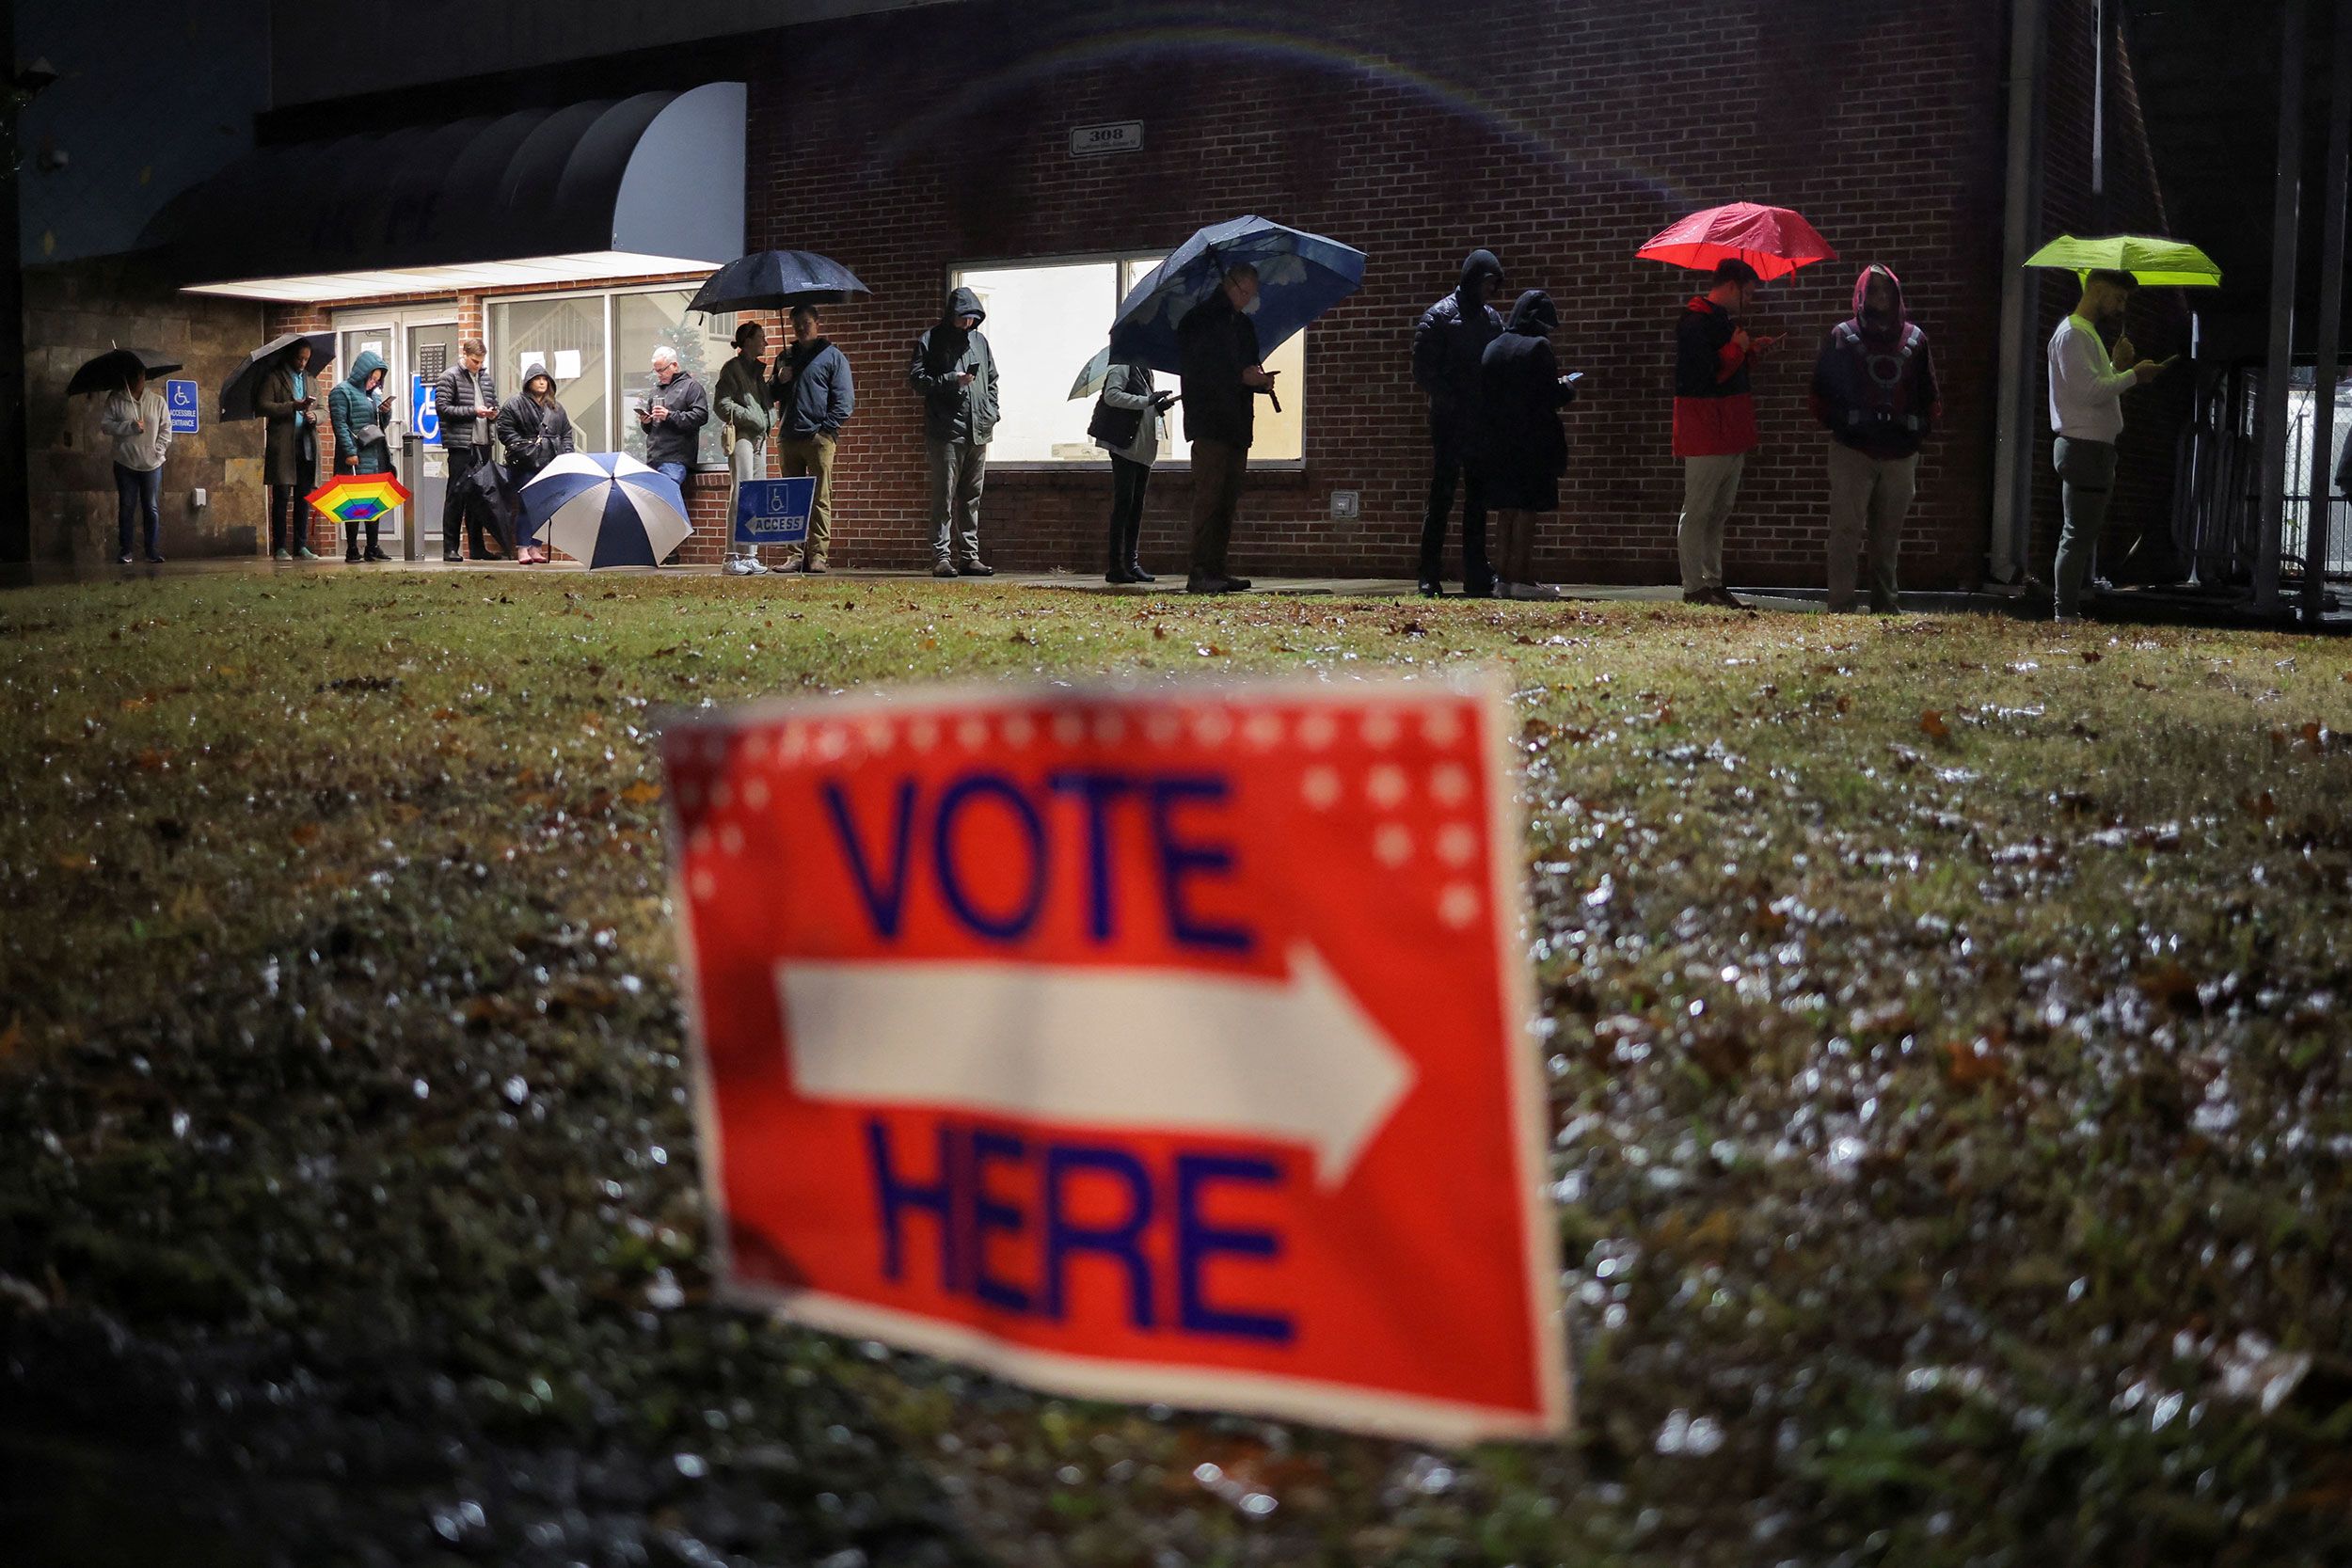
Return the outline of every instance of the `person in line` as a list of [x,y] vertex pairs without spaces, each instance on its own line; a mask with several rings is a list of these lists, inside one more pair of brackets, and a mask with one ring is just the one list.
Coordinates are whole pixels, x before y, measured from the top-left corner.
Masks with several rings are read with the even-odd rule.
[[924,400],[935,578],[994,575],[979,557],[979,517],[988,447],[999,417],[997,370],[989,342],[979,329],[986,313],[975,291],[961,286],[950,293],[942,321],[916,339],[907,375]]
[[309,364],[311,345],[306,340],[294,344],[262,379],[254,400],[265,421],[264,478],[269,486],[272,557],[278,562],[317,559],[308,544],[309,506],[306,497],[316,486],[317,445]]
[[698,447],[700,431],[711,417],[707,393],[698,380],[683,369],[675,350],[665,343],[653,349],[649,363],[656,385],[637,416],[646,445],[646,464],[674,480],[685,493]]
[[854,383],[847,356],[827,338],[818,308],[803,303],[791,310],[794,343],[779,359],[774,371],[781,471],[786,478],[812,477],[817,481],[805,544],[790,568],[811,574],[826,574],[833,519],[831,487],[838,434],[855,408]]
[[1483,354],[1506,329],[1502,316],[1487,302],[1488,291],[1502,281],[1502,264],[1490,251],[1478,248],[1465,260],[1456,289],[1423,311],[1415,328],[1412,351],[1412,379],[1427,397],[1433,464],[1421,545],[1418,588],[1424,596],[1440,597],[1443,547],[1457,484],[1462,492],[1464,595],[1487,597],[1495,591],[1486,548],[1487,499],[1478,465],[1471,457],[1479,435]]
[[[358,354],[346,376],[330,390],[328,401],[329,420],[336,446],[336,471],[341,474],[389,473],[391,467],[387,423],[390,416],[390,400],[376,395],[389,371],[384,359],[371,349]],[[372,517],[365,522],[366,544],[364,555],[359,542],[361,523],[345,520],[346,563],[389,560],[378,546],[379,520]]]
[[1142,365],[1112,364],[1089,424],[1089,436],[1109,455],[1113,478],[1113,499],[1108,528],[1105,581],[1115,584],[1146,584],[1158,580],[1139,562],[1139,533],[1149,481],[1164,437],[1164,416],[1176,395],[1157,388],[1152,370]]
[[1831,612],[1851,612],[1856,602],[1857,557],[1867,534],[1870,564],[1869,608],[1880,614],[1899,612],[1897,563],[1903,523],[1914,498],[1920,448],[1941,417],[1940,394],[1925,333],[1908,317],[1900,281],[1890,268],[1873,262],[1855,280],[1852,316],[1831,329],[1817,359],[1810,394],[1811,411],[1829,432],[1829,517],[1826,569],[1827,607]]
[[[441,526],[442,560],[459,562],[459,524],[463,524],[467,553],[476,560],[501,558],[513,552],[513,543],[491,499],[495,476],[476,471],[493,458],[491,423],[500,405],[494,380],[485,368],[486,347],[480,338],[465,338],[458,343],[459,360],[437,379],[433,402],[446,455],[446,481]],[[487,520],[497,549],[485,548],[484,524]]]
[[[522,389],[500,408],[492,428],[510,484],[517,491],[556,458],[574,450],[574,431],[568,414],[557,398],[553,379],[544,364],[534,361],[526,367]],[[548,546],[540,543],[523,545],[516,554],[521,564],[546,563],[549,558]]]
[[735,354],[722,369],[716,384],[715,405],[730,460],[734,488],[730,499],[728,556],[723,570],[729,575],[760,575],[769,571],[756,545],[738,547],[734,543],[734,520],[739,514],[742,484],[767,478],[767,450],[775,400],[765,361],[766,333],[759,322],[747,320],[739,324],[734,335]]
[[1248,590],[1251,583],[1228,571],[1228,552],[1254,431],[1254,399],[1274,392],[1276,373],[1267,372],[1254,322],[1261,282],[1256,268],[1245,262],[1225,273],[1216,291],[1186,313],[1177,328],[1181,389],[1193,470],[1192,546],[1187,593],[1220,594]]
[[2121,333],[2137,279],[2130,272],[2101,270],[2088,274],[2077,309],[2058,325],[2048,343],[2049,413],[2055,436],[2054,463],[2062,485],[2063,523],[2054,562],[2054,610],[2060,622],[2079,620],[2081,591],[2106,515],[2117,470],[2117,442],[2124,427],[2122,394],[2160,375],[2163,365],[2138,357],[2127,336],[2117,336],[2112,357],[2102,338],[2103,330]]
[[1752,335],[1743,321],[1753,308],[1758,275],[1744,261],[1726,258],[1713,270],[1708,293],[1690,299],[1677,322],[1672,451],[1684,465],[1684,501],[1678,526],[1678,550],[1683,601],[1738,609],[1746,608],[1724,586],[1723,557],[1724,526],[1735,503],[1746,454],[1759,443],[1750,379],[1751,366],[1778,341]]
[[151,563],[163,563],[160,548],[160,479],[172,434],[161,394],[151,388],[143,369],[134,369],[123,388],[109,394],[101,413],[101,429],[112,443],[112,462],[118,495],[118,564],[132,564],[134,519],[142,520],[145,558]]
[[1496,521],[1495,596],[1518,599],[1558,599],[1560,590],[1533,580],[1535,517],[1559,510],[1559,481],[1567,466],[1567,444],[1558,412],[1575,400],[1575,381],[1560,372],[1549,335],[1558,327],[1557,309],[1546,292],[1530,289],[1518,297],[1504,332],[1483,351],[1480,379],[1484,425],[1475,457]]

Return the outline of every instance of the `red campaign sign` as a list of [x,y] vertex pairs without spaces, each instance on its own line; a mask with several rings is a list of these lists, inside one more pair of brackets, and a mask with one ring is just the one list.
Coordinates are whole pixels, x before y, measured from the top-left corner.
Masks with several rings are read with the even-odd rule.
[[662,735],[696,1040],[706,1181],[723,1233],[725,1286],[811,1326],[943,1354],[1070,1395],[1247,1411],[1445,1442],[1561,1433],[1569,1421],[1555,1238],[1543,1187],[1546,1116],[1527,1016],[1524,916],[1503,697],[1493,684],[1206,685],[1145,691],[998,689],[828,701],[679,718]]

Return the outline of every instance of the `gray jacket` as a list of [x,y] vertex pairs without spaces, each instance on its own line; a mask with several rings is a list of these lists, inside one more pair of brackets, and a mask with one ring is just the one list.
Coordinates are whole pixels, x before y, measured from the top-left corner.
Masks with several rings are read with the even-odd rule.
[[[960,316],[986,317],[976,293],[961,286],[951,293],[940,324],[921,335],[914,344],[908,373],[910,381],[925,399],[926,435],[930,439],[987,445],[999,419],[998,376],[989,343],[977,325],[968,334],[956,324]],[[967,386],[960,378],[964,372],[974,377]]]
[[[681,369],[666,387],[658,384],[650,389],[639,419],[646,445],[646,464],[657,467],[664,463],[681,463],[691,467],[696,463],[700,430],[711,418],[706,391],[694,376]],[[644,422],[644,415],[658,404],[669,409],[669,418],[660,422]]]

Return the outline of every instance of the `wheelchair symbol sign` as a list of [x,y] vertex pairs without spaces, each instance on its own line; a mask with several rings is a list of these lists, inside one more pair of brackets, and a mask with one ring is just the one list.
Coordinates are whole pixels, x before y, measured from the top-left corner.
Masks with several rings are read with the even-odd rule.
[[173,379],[166,381],[167,402],[170,431],[174,435],[193,435],[199,431],[199,384],[193,380]]
[[733,542],[743,546],[805,543],[818,482],[813,476],[787,479],[745,481],[739,485]]

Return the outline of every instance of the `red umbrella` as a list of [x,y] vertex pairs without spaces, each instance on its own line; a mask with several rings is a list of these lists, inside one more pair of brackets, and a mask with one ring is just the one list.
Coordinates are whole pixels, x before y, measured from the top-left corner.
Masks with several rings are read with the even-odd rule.
[[1657,234],[1637,252],[1638,257],[1707,272],[1727,258],[1743,261],[1767,281],[1782,277],[1813,261],[1836,259],[1836,254],[1804,217],[1788,209],[1739,202],[1694,213]]

